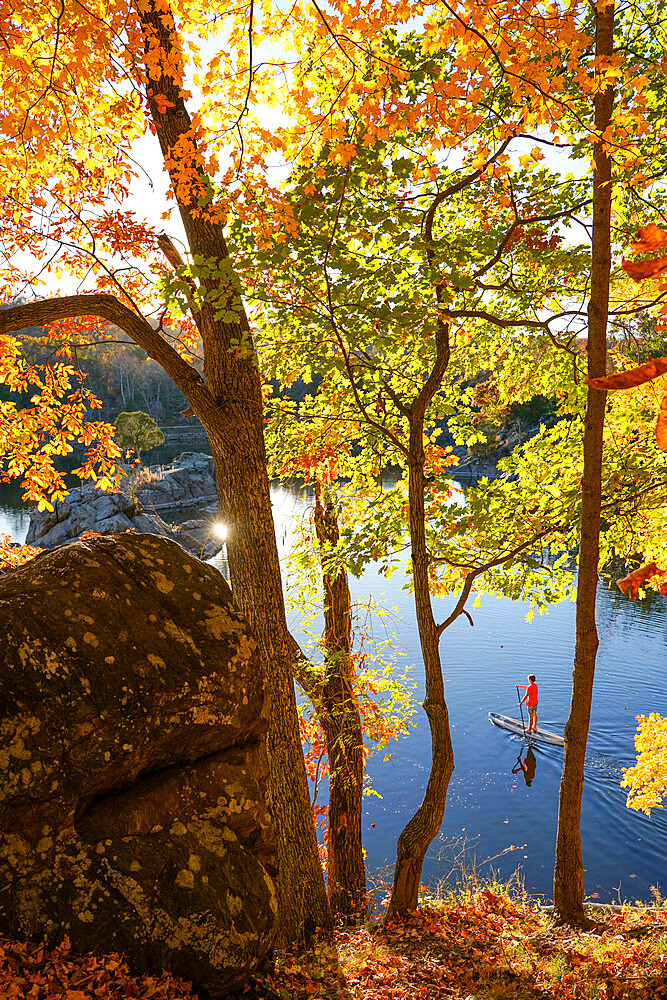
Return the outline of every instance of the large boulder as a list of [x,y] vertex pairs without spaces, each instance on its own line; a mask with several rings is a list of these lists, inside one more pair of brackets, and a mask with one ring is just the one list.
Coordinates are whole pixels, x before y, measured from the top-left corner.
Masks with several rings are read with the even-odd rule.
[[232,603],[231,592],[221,575],[170,541],[151,535],[125,535],[80,542],[49,552],[0,577],[0,821],[0,933],[58,944],[67,935],[76,951],[124,952],[134,970],[159,972],[165,967],[217,997],[241,985],[263,960],[272,943],[276,913],[274,840],[265,801],[267,765],[262,739],[267,723],[265,693],[253,638]]
[[208,559],[220,551],[223,543],[215,534],[211,517],[191,519],[187,527],[168,523],[158,512],[186,507],[203,509],[204,505],[217,498],[213,460],[210,455],[186,452],[176,458],[171,465],[132,470],[122,482],[122,490],[102,493],[91,485],[84,485],[73,489],[64,500],[54,502],[52,511],[32,510],[26,543],[42,548],[53,548],[78,539],[87,532],[109,535],[129,531],[148,532],[172,538],[194,555]]

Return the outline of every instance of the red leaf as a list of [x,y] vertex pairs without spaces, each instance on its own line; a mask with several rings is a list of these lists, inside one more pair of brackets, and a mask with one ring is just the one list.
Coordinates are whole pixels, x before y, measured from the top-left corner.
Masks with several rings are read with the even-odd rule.
[[663,450],[667,449],[667,391],[662,397],[659,410],[655,428],[656,442],[659,449]]
[[635,241],[631,245],[631,250],[636,253],[644,253],[657,250],[667,246],[667,230],[660,229],[656,224],[650,223],[640,228],[635,237]]
[[644,365],[619,373],[588,380],[587,384],[597,388],[606,390],[625,389],[638,386],[663,374],[667,373],[667,357],[652,359]]
[[632,278],[637,282],[650,278],[658,276],[667,270],[667,257],[663,257],[634,262],[626,260],[622,260],[622,269]]

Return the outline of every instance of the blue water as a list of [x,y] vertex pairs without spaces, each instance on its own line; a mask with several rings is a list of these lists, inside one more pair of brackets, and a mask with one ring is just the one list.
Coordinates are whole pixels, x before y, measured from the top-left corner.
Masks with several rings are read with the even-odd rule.
[[[489,710],[519,718],[514,684],[525,683],[528,671],[537,674],[540,695],[539,724],[561,733],[569,708],[573,655],[574,605],[565,603],[527,624],[525,607],[513,601],[482,598],[481,607],[473,613],[474,629],[461,617],[444,635],[441,646],[455,757],[455,770],[449,790],[443,828],[444,840],[465,837],[478,842],[473,852],[479,862],[512,846],[520,847],[492,864],[501,877],[508,878],[519,866],[527,891],[551,896],[562,749],[545,745],[535,746],[536,774],[529,788],[521,771],[512,774],[524,741],[489,724]],[[599,649],[585,776],[582,816],[582,835],[586,893],[601,900],[649,898],[651,885],[667,884],[667,818],[662,810],[654,810],[651,819],[625,808],[625,791],[619,787],[622,769],[634,763],[635,715],[667,710],[666,684],[667,601],[654,604],[650,617],[619,595],[603,589],[598,602]],[[371,867],[381,864],[409,815],[420,800],[429,767],[430,739],[424,716],[419,727],[394,755],[392,763],[370,766],[374,785],[384,799],[368,799],[365,842]],[[418,640],[415,626],[407,620],[400,632],[411,656],[418,662]],[[432,882],[442,872],[435,858],[439,845],[435,843],[424,869],[424,882]],[[417,697],[423,696],[423,671],[416,669]]]
[[[527,607],[518,602],[483,597],[479,609],[471,608],[474,627],[461,617],[443,635],[441,648],[455,758],[440,842],[434,841],[424,866],[423,881],[432,886],[451,868],[452,849],[446,842],[467,843],[466,862],[470,866],[475,858],[483,873],[490,869],[480,863],[515,846],[491,865],[506,880],[517,870],[528,892],[551,897],[562,749],[544,745],[535,747],[536,774],[529,788],[522,772],[511,774],[524,747],[521,739],[490,725],[488,711],[518,717],[515,685],[534,672],[539,684],[539,725],[561,733],[569,710],[574,634],[574,604],[567,602],[526,622]],[[667,810],[655,809],[650,819],[625,807],[625,791],[619,787],[622,769],[634,763],[635,715],[656,711],[667,715],[667,597],[632,603],[615,589],[600,588],[598,600],[598,627],[600,638],[583,796],[582,835],[586,895],[604,901],[650,899],[652,885],[667,890]],[[391,760],[383,762],[384,753],[371,760],[368,771],[373,788],[382,796],[364,799],[364,838],[369,874],[392,865],[397,837],[421,800],[430,764],[430,734],[420,706],[409,738],[393,745]],[[404,579],[399,572],[388,581],[370,568],[360,580],[351,580],[352,597],[397,609],[397,647],[406,654],[398,663],[414,663],[415,699],[423,698],[423,673],[411,597],[402,592]],[[295,491],[276,486],[271,493],[282,559],[288,553],[293,522],[310,501]],[[29,517],[14,493],[0,495],[0,531],[23,541]],[[441,621],[451,609],[453,598],[435,601],[436,618]],[[300,615],[292,611],[289,624],[298,632]]]
[[[490,867],[507,881],[517,870],[528,892],[551,898],[562,749],[543,744],[535,747],[536,767],[533,783],[527,787],[522,770],[513,775],[519,753],[526,757],[523,740],[489,724],[489,710],[519,718],[515,684],[527,684],[526,674],[535,672],[539,687],[539,725],[561,734],[569,711],[574,644],[574,604],[568,601],[526,622],[526,604],[485,596],[476,610],[469,602],[474,627],[462,616],[442,635],[441,652],[456,766],[449,788],[441,838],[433,843],[422,872],[425,885],[434,886],[452,867],[452,859],[465,843],[465,864],[489,875]],[[626,792],[619,785],[623,769],[634,764],[635,716],[655,711],[667,715],[667,598],[656,597],[633,604],[617,590],[600,587],[597,606],[598,629],[600,637],[582,805],[582,841],[586,895],[600,901],[650,899],[652,885],[667,890],[667,809],[653,810],[651,818],[626,808]],[[363,835],[369,873],[374,874],[393,864],[397,837],[421,800],[430,767],[430,734],[425,714],[419,705],[417,726],[406,740],[394,745],[391,759],[385,763],[381,752],[368,766],[372,788],[382,796],[365,798]],[[350,579],[353,600],[363,601],[370,597],[387,609],[396,608],[400,619],[392,624],[404,656],[398,664],[412,663],[417,703],[424,697],[424,677],[412,598],[403,591],[404,575],[397,573],[387,581],[371,568],[358,580]],[[281,537],[308,501],[282,488],[273,493],[274,514]],[[444,621],[456,601],[453,597],[434,601],[435,620]],[[517,847],[486,867],[481,863],[511,847]],[[297,634],[300,616],[292,612],[290,624]]]

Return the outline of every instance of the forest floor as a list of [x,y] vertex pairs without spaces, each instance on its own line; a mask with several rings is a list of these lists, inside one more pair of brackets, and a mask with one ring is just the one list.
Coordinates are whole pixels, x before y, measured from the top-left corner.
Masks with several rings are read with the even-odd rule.
[[[318,997],[345,1000],[541,1000],[572,1000],[579,997],[619,1000],[667,1000],[667,902],[658,900],[652,908],[626,907],[616,912],[600,909],[590,912],[596,923],[587,932],[556,926],[546,909],[524,897],[514,898],[496,885],[450,895],[443,902],[423,907],[405,920],[337,930],[335,950],[322,947],[304,956],[284,955],[269,974],[255,978],[235,1000],[305,1000]],[[197,995],[170,975],[133,977],[119,956],[76,956],[65,947],[52,949],[0,939],[0,997],[4,1000],[126,1000],[193,1000]]]

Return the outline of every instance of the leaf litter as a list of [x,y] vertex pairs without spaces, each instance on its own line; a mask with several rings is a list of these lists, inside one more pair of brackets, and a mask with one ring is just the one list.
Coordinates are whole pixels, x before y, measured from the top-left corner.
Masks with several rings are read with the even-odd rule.
[[655,908],[625,908],[619,913],[596,909],[594,926],[585,932],[557,926],[547,910],[526,898],[515,899],[496,886],[450,896],[445,902],[424,906],[404,919],[337,930],[338,966],[319,955],[284,957],[273,973],[245,988],[252,1000],[306,1000],[309,996],[350,1000],[575,1000],[597,997],[601,1000],[667,1000],[667,906],[662,902]]
[[[496,886],[451,895],[442,902],[427,904],[403,919],[337,928],[335,948],[321,944],[310,952],[279,955],[270,971],[252,979],[234,1000],[308,1000],[314,998],[349,1000],[581,1000],[667,1000],[667,903],[658,899],[655,907],[624,907],[615,912],[596,908],[591,929],[583,931],[557,926],[548,911],[525,897],[514,898]],[[0,937],[0,998],[8,1000],[201,1000],[195,989],[166,972],[159,976],[133,976],[121,955],[75,955],[67,942],[53,949],[38,944],[22,943]]]

